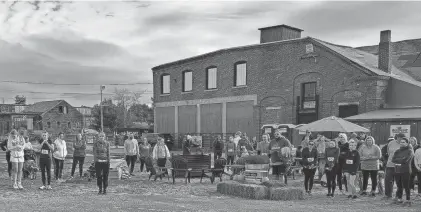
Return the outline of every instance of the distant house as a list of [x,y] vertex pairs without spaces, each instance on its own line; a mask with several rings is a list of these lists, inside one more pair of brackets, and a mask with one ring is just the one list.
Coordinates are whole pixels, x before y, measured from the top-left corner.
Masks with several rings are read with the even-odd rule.
[[92,124],[94,120],[94,118],[92,114],[92,109],[91,107],[83,106],[83,105],[80,107],[74,107],[83,115],[82,128],[89,128]]
[[81,130],[82,126],[83,119],[83,115],[74,107],[64,100],[54,100],[52,101],[44,101],[35,103],[26,107],[22,112],[26,113],[37,114],[37,116],[34,122],[34,129],[39,130],[45,130],[54,135],[56,135],[60,132],[70,133],[74,133]]
[[17,129],[24,128],[30,130],[34,130],[34,125],[40,117],[39,118],[38,113],[28,112],[23,112],[28,106],[29,105],[13,104],[0,104],[0,136],[2,136],[6,135],[13,129]]

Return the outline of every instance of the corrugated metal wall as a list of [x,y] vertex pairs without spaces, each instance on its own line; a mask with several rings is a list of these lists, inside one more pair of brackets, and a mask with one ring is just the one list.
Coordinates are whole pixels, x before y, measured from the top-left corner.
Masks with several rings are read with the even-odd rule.
[[157,133],[174,133],[175,131],[175,108],[173,107],[156,107],[155,109],[156,113],[156,117]]
[[178,109],[178,132],[181,133],[196,133],[197,119],[197,106],[195,105],[187,105],[185,106],[179,106]]
[[222,104],[218,103],[216,104],[208,104],[200,105],[200,110],[201,118],[200,116],[201,122],[201,133],[222,133]]
[[254,114],[253,107],[253,101],[244,101],[242,102],[231,102],[227,103],[227,119],[226,123],[227,127],[227,133],[234,133],[238,131],[245,132],[247,133],[249,137],[251,137],[255,136],[256,130],[254,127],[254,122],[253,118]]

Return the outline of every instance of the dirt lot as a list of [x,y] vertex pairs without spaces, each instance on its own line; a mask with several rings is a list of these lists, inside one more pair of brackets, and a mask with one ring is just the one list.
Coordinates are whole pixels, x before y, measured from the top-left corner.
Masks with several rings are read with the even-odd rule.
[[[326,190],[317,185],[313,195],[302,201],[263,201],[243,199],[216,194],[216,185],[206,180],[201,184],[198,179],[194,179],[191,184],[185,185],[179,178],[174,186],[166,180],[154,182],[147,180],[147,175],[137,172],[137,176],[129,180],[118,181],[115,176],[110,180],[109,194],[105,196],[97,194],[96,182],[88,182],[84,179],[75,179],[62,184],[52,183],[53,190],[49,191],[37,190],[41,183],[40,177],[34,181],[25,180],[23,184],[26,190],[16,191],[10,188],[10,183],[4,171],[0,173],[0,188],[2,192],[0,196],[0,208],[4,211],[56,211],[242,211],[285,211],[298,212],[309,211],[313,212],[320,211],[326,212],[333,211],[365,211],[369,210],[381,212],[394,211],[421,211],[421,200],[417,200],[411,208],[404,208],[381,201],[379,196],[375,198],[367,197],[356,200],[349,200],[344,196],[338,196],[333,199],[325,198]],[[301,186],[301,182],[298,180],[290,183],[296,186]],[[66,164],[66,173],[69,173],[70,164]]]

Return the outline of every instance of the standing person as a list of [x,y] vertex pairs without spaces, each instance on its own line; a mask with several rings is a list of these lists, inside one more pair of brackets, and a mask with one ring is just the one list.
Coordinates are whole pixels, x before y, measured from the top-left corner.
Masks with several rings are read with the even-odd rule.
[[306,134],[303,138],[301,144],[302,148],[308,147],[308,145],[309,141],[314,139],[311,132],[312,131],[306,130]]
[[137,160],[137,156],[139,155],[139,148],[138,143],[136,139],[134,139],[134,135],[131,133],[129,133],[127,141],[126,139],[124,145],[125,154],[125,158],[127,165],[130,169],[129,172],[131,176],[134,176],[134,173],[133,173],[136,160]]
[[222,157],[222,153],[224,148],[224,144],[222,140],[221,135],[218,135],[216,139],[213,144],[214,160],[215,161],[220,158]]
[[83,175],[83,166],[86,154],[86,137],[82,136],[83,135],[79,133],[76,137],[76,141],[74,142],[73,143],[73,160],[71,174],[71,179],[74,178],[75,169],[77,164],[78,162],[79,164],[79,175],[81,179]]
[[[341,193],[344,194],[342,185],[343,173],[343,166],[345,163],[345,156],[348,151],[349,153],[349,145],[348,140],[346,134],[342,133],[340,133],[337,140],[338,142],[338,146],[340,150],[340,153],[338,161],[338,165],[336,170],[337,176],[336,174],[337,180],[337,184]],[[347,179],[345,178],[344,182],[345,186],[345,190],[348,191]]]
[[363,144],[359,150],[361,163],[361,167],[363,179],[363,185],[361,189],[362,190],[361,195],[367,195],[368,179],[370,175],[371,183],[371,196],[375,197],[375,193],[377,186],[378,179],[377,179],[379,167],[379,160],[381,157],[381,151],[379,147],[375,144],[375,140],[372,136],[368,136],[366,139],[365,144]]
[[[42,190],[46,189],[50,190],[52,189],[50,185],[51,181],[51,154],[54,150],[54,146],[53,142],[49,139],[49,134],[45,130],[42,134],[42,138],[43,139],[39,140],[41,151],[39,164],[42,178],[42,181],[43,185],[39,188]],[[47,183],[46,180],[46,174],[47,176]]]
[[230,135],[229,140],[226,144],[225,151],[226,151],[227,161],[227,165],[232,165],[234,164],[235,156],[237,151],[237,147],[234,141],[234,137]]
[[8,139],[5,139],[0,145],[2,150],[6,152],[6,160],[8,168],[7,168],[9,176],[9,178],[11,178],[12,164],[10,160],[10,150],[8,149],[7,148]]
[[[421,181],[421,174],[418,170],[416,166],[415,159],[411,161],[411,171],[410,184],[410,188],[413,190],[415,190],[415,178],[416,176],[419,183],[418,184],[418,194],[417,196],[421,197],[421,185],[420,187]],[[419,143],[415,137],[410,137],[409,140],[409,142],[413,148],[414,154],[419,148],[420,150],[421,146],[417,144]]]
[[93,150],[95,166],[97,181],[97,185],[99,189],[98,195],[99,194],[106,194],[107,189],[108,185],[108,179],[110,164],[110,146],[109,142],[105,139],[105,134],[104,132],[100,132],[98,136],[99,140],[95,142],[93,146]]
[[339,148],[336,146],[336,142],[333,140],[329,142],[329,145],[325,152],[326,162],[325,169],[327,181],[328,192],[327,196],[334,197],[334,195],[336,187],[336,170],[338,166],[338,160],[340,152]]
[[[150,156],[151,148],[151,146],[147,140],[146,136],[139,145],[139,152],[140,168],[140,172],[143,172],[143,169],[145,165],[146,159],[146,158]],[[148,171],[145,166],[145,170],[146,172]]]
[[25,142],[23,138],[17,135],[17,131],[16,130],[12,130],[9,135],[7,147],[10,151],[11,156],[10,160],[12,164],[12,172],[13,188],[16,189],[23,189],[22,182],[21,184],[22,176],[22,172],[24,160],[24,146]]
[[319,135],[316,143],[317,153],[318,163],[319,167],[318,168],[318,175],[319,180],[321,180],[324,173],[324,171],[326,163],[325,155],[326,147],[326,143],[325,138],[323,135]]
[[190,155],[191,151],[191,141],[192,137],[189,135],[185,136],[185,138],[183,144],[183,155]]
[[421,196],[421,148],[417,148],[416,152],[415,150],[415,155],[413,161],[414,161],[414,165],[416,169],[415,171],[417,172],[418,188],[418,193],[417,197],[420,198]]
[[62,174],[64,165],[64,161],[67,155],[67,147],[66,143],[64,139],[64,134],[65,133],[61,132],[58,134],[58,138],[54,141],[55,152],[54,150],[53,156],[55,164],[55,180],[57,180],[57,182],[64,182],[62,179]]
[[[400,139],[400,148],[393,153],[392,161],[395,166],[395,179],[397,186],[396,197],[394,201],[397,204],[404,203],[404,206],[411,206],[410,195],[410,183],[411,165],[411,161],[414,155],[413,150],[410,145],[408,139],[405,137]],[[406,198],[406,202],[402,202],[403,190],[405,190]]]
[[[269,147],[269,152],[270,156],[269,156],[272,163],[283,162],[285,162],[282,156],[281,149],[285,147],[291,148],[291,144],[289,140],[284,137],[278,129],[275,133],[275,138],[270,142]],[[288,168],[286,164],[281,165],[273,166],[272,170],[272,174],[276,176],[276,180],[279,180],[279,175],[283,173]],[[287,180],[286,176],[283,177],[285,177],[285,181]]]
[[159,136],[157,144],[154,146],[152,156],[153,154],[153,159],[157,161],[157,166],[160,167],[165,167],[166,162],[171,156],[169,151],[167,147],[164,142],[164,139],[160,137]]
[[266,133],[262,135],[262,141],[257,144],[257,154],[260,155],[267,155],[269,154],[269,150],[270,136],[270,135]]
[[242,133],[239,131],[235,133],[234,140],[235,145],[238,146],[238,144],[241,139],[241,137]]
[[237,144],[237,151],[238,157],[242,157],[242,153],[246,151],[249,152],[249,151],[253,151],[253,147],[252,147],[247,139],[248,138],[244,136],[244,133],[242,137]]
[[306,191],[310,196],[313,185],[314,176],[316,171],[316,167],[318,155],[318,151],[315,146],[315,142],[311,140],[308,144],[308,147],[304,148],[302,151],[302,158],[303,172],[305,177],[304,180],[304,186]]
[[401,139],[405,137],[405,135],[401,133],[400,133],[396,135],[394,140],[389,142],[387,146],[387,151],[388,159],[386,165],[385,174],[385,178],[384,182],[385,186],[385,195],[384,200],[388,200],[392,198],[393,189],[394,183],[395,169],[395,165],[392,161],[392,159],[396,150],[400,149],[401,145],[400,146],[401,140]]
[[343,160],[344,158],[343,171],[347,179],[348,187],[351,191],[350,195],[348,195],[348,199],[349,198],[357,199],[357,193],[355,184],[355,180],[358,169],[359,163],[360,165],[360,158],[359,153],[357,150],[357,142],[353,140],[352,139],[349,143],[349,149],[344,155]]

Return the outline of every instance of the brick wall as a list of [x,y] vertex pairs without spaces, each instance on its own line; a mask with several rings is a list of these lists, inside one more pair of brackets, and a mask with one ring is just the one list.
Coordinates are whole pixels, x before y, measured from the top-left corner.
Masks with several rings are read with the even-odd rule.
[[[75,133],[80,131],[82,126],[83,118],[82,114],[76,110],[76,109],[66,102],[62,101],[61,103],[43,115],[42,118],[43,129],[47,130],[48,132],[54,136],[58,136],[56,135],[60,132],[63,132],[67,134],[75,134]],[[59,106],[67,106],[68,110],[67,114],[60,113],[59,110]],[[52,123],[51,124],[51,128],[48,128],[47,123],[48,122]],[[71,128],[68,128],[68,123],[70,122],[71,124]],[[60,127],[57,126],[57,122],[60,122]]]
[[[294,41],[286,41],[276,44],[263,45],[259,47],[240,48],[230,51],[226,51],[167,67],[163,67],[153,71],[154,83],[154,99],[156,103],[197,99],[203,99],[244,95],[257,94],[258,98],[258,104],[255,110],[255,122],[259,123],[259,111],[262,111],[262,125],[267,121],[273,122],[273,115],[276,111],[269,112],[265,116],[263,108],[278,106],[282,107],[278,112],[282,113],[279,119],[278,123],[296,123],[296,98],[301,95],[301,83],[317,81],[317,91],[320,96],[319,118],[338,114],[338,102],[359,102],[359,114],[377,109],[385,101],[381,91],[385,86],[385,80],[370,76],[359,68],[308,38]],[[233,87],[234,64],[239,61],[247,61],[247,87]],[[218,69],[217,90],[206,91],[206,69],[210,66],[216,66]],[[183,70],[193,70],[193,92],[182,93],[182,74]],[[167,95],[160,95],[160,76],[165,73],[171,75],[171,93]],[[308,57],[305,51],[305,45],[311,43],[314,47],[313,57]]]

